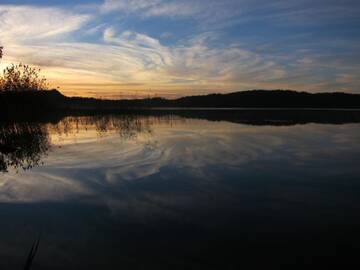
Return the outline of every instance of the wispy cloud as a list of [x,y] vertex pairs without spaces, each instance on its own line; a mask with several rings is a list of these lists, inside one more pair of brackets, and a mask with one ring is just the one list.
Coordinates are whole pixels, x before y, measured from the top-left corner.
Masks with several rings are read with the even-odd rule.
[[35,42],[39,40],[56,38],[79,29],[92,17],[89,15],[77,14],[56,8],[42,8],[27,6],[0,6],[0,18],[1,22],[0,37],[1,42],[6,43],[10,41],[17,42],[30,41]]
[[359,38],[350,33],[351,27],[339,32],[336,27],[323,28],[331,24],[337,26],[338,22],[354,27],[358,10],[354,1],[339,2],[335,1],[287,1],[243,0],[235,1],[195,0],[191,1],[159,0],[106,0],[102,3],[85,6],[75,6],[71,10],[66,6],[0,5],[0,43],[5,46],[5,57],[1,65],[20,61],[41,67],[54,86],[60,85],[67,93],[121,92],[132,91],[171,96],[211,92],[232,91],[253,88],[292,88],[302,90],[332,90],[357,91],[360,85],[359,76],[358,46]]
[[[119,90],[130,85],[136,85],[137,89],[152,88],[159,92],[172,89],[177,90],[183,88],[183,92],[178,92],[178,95],[189,94],[193,91],[185,92],[185,88],[193,88],[196,92],[211,88],[216,90],[224,87],[228,90],[233,87],[234,79],[241,70],[249,74],[261,69],[256,65],[271,66],[257,55],[232,44],[225,49],[212,48],[207,45],[212,40],[217,38],[215,33],[208,33],[197,35],[185,41],[172,45],[165,46],[157,39],[144,34],[132,31],[125,31],[118,33],[114,27],[108,27],[103,32],[103,41],[96,43],[82,42],[73,38],[70,34],[77,31],[88,21],[91,16],[68,13],[58,9],[23,7],[2,7],[3,12],[1,16],[8,26],[6,30],[2,30],[9,60],[21,59],[21,61],[35,65],[44,67],[47,74],[53,82],[64,85],[68,84],[73,86],[75,82],[82,83],[93,81],[97,84],[122,85]],[[50,16],[46,24],[37,27],[38,17],[43,17]],[[22,21],[15,23],[15,19],[25,13],[27,17]],[[273,77],[274,71],[269,74],[263,74],[263,78]],[[14,33],[21,34],[22,39],[17,39]]]
[[139,15],[147,17],[155,16],[178,17],[185,17],[197,14],[201,11],[201,6],[193,2],[185,1],[174,1],[152,0],[106,0],[100,9],[104,12],[108,12],[119,11],[127,13],[136,13]]

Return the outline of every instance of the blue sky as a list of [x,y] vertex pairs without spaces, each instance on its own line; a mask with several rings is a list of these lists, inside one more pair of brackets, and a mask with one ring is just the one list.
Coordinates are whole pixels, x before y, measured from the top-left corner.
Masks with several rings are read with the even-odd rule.
[[116,0],[94,1],[0,1],[0,42],[5,48],[5,56],[0,65],[21,62],[41,67],[53,86],[59,86],[65,94],[105,97],[162,96],[172,97],[213,92],[227,92],[257,88],[268,89],[291,89],[321,92],[332,91],[360,92],[360,1],[354,0],[335,1],[331,0],[221,0]]

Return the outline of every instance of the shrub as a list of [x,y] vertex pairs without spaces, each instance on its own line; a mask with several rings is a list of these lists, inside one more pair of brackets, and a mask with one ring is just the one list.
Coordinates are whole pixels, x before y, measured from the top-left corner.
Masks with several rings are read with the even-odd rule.
[[48,89],[48,85],[45,78],[39,76],[41,70],[22,64],[16,65],[12,64],[11,66],[4,69],[3,74],[0,78],[0,91],[33,91],[44,90]]

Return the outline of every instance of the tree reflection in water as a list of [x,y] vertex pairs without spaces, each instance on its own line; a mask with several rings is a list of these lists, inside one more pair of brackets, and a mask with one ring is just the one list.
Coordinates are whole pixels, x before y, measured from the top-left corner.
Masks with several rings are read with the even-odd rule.
[[103,135],[110,132],[115,132],[123,139],[134,139],[140,134],[151,134],[152,130],[151,126],[156,123],[156,119],[159,117],[144,117],[133,115],[99,115],[95,116],[73,117],[67,117],[63,119],[56,124],[51,126],[50,129],[60,135],[64,134],[69,135],[77,133],[81,130],[86,130],[93,129],[97,131],[99,136]]
[[43,157],[46,156],[52,145],[50,134],[55,134],[59,136],[64,135],[70,136],[80,132],[80,130],[96,130],[101,137],[109,132],[115,132],[122,139],[127,140],[134,139],[140,134],[152,135],[152,126],[163,120],[168,123],[172,122],[172,117],[144,117],[133,115],[100,115],[98,116],[66,117],[55,123],[14,122],[0,123],[0,172],[6,172],[10,169],[17,171],[20,169],[27,170],[37,166],[41,165]]
[[0,172],[7,172],[10,167],[16,170],[22,169],[26,170],[31,168],[40,164],[42,158],[47,152],[50,146],[49,134],[48,133],[45,125],[37,123],[32,123],[23,122],[19,123],[12,123],[0,124]]

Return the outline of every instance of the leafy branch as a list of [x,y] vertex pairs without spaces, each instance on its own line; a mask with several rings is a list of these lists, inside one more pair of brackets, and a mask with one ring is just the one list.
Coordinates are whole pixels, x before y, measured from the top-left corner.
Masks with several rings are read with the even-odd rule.
[[[12,64],[10,67],[6,67],[3,71],[3,73],[0,77],[0,91],[29,91],[48,90],[49,86],[45,78],[40,76],[40,69],[32,67],[28,65],[20,64],[16,65]],[[4,47],[0,46],[0,60],[3,56],[3,48]]]

